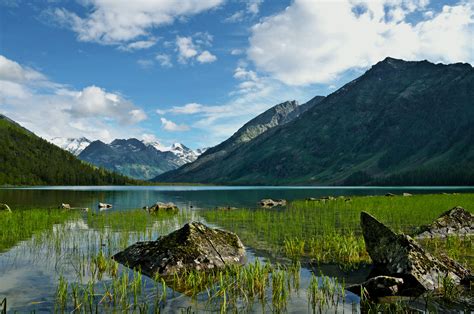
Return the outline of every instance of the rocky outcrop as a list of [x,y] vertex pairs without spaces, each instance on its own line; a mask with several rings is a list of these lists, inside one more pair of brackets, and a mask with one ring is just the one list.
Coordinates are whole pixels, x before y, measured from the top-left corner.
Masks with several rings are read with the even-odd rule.
[[259,203],[262,207],[266,207],[268,208],[278,206],[286,206],[287,203],[286,200],[282,199],[275,199],[277,200],[269,199],[262,199]]
[[151,277],[157,274],[164,276],[168,276],[188,270],[201,270],[206,271],[224,268],[225,266],[235,264],[243,264],[245,260],[245,250],[243,245],[237,235],[230,232],[217,229],[212,229],[199,222],[192,222],[185,225],[180,229],[173,232],[154,241],[142,242],[138,242],[113,256],[113,259],[131,268],[140,268],[143,273]]
[[436,258],[424,250],[414,239],[407,235],[395,233],[368,213],[361,212],[361,225],[366,246],[367,251],[375,266],[382,274],[404,279],[404,283],[400,292],[402,294],[415,295],[423,292],[427,290],[433,290],[439,288],[442,284],[444,278],[449,277],[455,284],[459,284],[461,280],[469,275],[469,271],[454,261],[446,257]]
[[347,290],[352,292],[360,296],[365,292],[367,297],[371,299],[375,299],[379,297],[390,296],[397,295],[404,283],[404,280],[401,278],[392,277],[388,276],[377,276],[371,278],[364,282],[360,284],[354,285],[347,287]]
[[11,213],[11,208],[6,204],[0,203],[0,212],[7,212]]
[[144,207],[145,210],[152,214],[155,213],[175,213],[179,212],[179,208],[173,203],[172,202],[166,203],[158,202],[153,205],[149,207]]
[[441,237],[441,238],[453,235],[458,235],[463,236],[470,235],[474,235],[474,215],[468,211],[461,207],[457,206],[445,212],[438,217],[432,224],[425,226],[421,227],[419,232],[416,233],[415,238],[419,239]]

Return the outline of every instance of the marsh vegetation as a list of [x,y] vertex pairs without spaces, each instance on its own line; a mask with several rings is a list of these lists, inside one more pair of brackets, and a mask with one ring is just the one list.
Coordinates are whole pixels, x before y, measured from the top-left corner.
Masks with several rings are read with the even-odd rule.
[[[233,312],[294,311],[321,312],[330,311],[361,312],[361,307],[375,311],[399,311],[406,308],[404,304],[395,302],[388,305],[373,304],[346,291],[346,286],[361,269],[369,269],[370,259],[366,251],[359,224],[359,215],[362,210],[369,212],[395,230],[412,234],[419,226],[430,223],[443,212],[458,205],[470,210],[474,209],[474,194],[444,195],[387,196],[344,197],[323,201],[291,201],[286,208],[214,210],[207,209],[183,210],[176,214],[149,214],[143,210],[80,213],[55,209],[34,209],[0,213],[0,266],[3,276],[22,267],[42,268],[45,273],[52,277],[50,286],[55,288],[33,296],[26,303],[7,294],[9,307],[20,311],[53,308],[58,312],[118,312],[125,311],[141,313],[156,312],[191,312],[210,311]],[[157,276],[150,278],[141,274],[139,269],[128,269],[112,260],[111,256],[138,241],[154,240],[175,230],[190,221],[199,221],[237,233],[247,248],[248,262],[244,267],[233,266],[214,272],[187,271],[167,278]],[[422,244],[435,254],[447,254],[473,270],[474,256],[471,238],[454,236],[446,239],[426,240]],[[450,300],[458,292],[447,283],[441,292],[446,300]],[[334,265],[339,270],[325,273],[325,269],[334,269]]]

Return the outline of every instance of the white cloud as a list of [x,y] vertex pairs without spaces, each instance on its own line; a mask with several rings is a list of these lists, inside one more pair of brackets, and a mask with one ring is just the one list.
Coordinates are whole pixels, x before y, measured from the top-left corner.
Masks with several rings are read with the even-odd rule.
[[211,63],[217,60],[217,57],[208,51],[203,49],[203,46],[211,46],[213,38],[210,34],[206,33],[197,33],[192,36],[185,37],[179,36],[176,37],[176,45],[178,53],[178,61],[184,64],[195,59],[200,63]]
[[173,66],[170,55],[165,54],[157,54],[155,57],[155,59],[159,62],[162,67],[169,68]]
[[132,42],[126,45],[119,46],[119,49],[125,51],[131,52],[137,50],[147,49],[150,48],[156,44],[156,40],[155,39],[152,39],[148,40],[144,40]]
[[80,90],[76,90],[64,85],[52,82],[43,74],[33,69],[23,66],[16,62],[0,55],[0,110],[8,116],[44,138],[61,137],[71,137],[86,136],[93,139],[109,140],[113,137],[126,137],[139,132],[135,124],[146,119],[146,113],[120,94],[108,92],[102,88],[93,85]]
[[139,59],[138,61],[137,59],[137,64],[144,69],[149,69],[153,67],[154,63],[154,61],[149,59]]
[[221,4],[224,0],[180,0],[178,5],[174,0],[136,0],[132,1],[126,0],[88,0],[79,2],[86,6],[88,12],[83,18],[75,13],[59,7],[52,12],[53,17],[62,24],[67,26],[77,33],[78,41],[95,42],[102,44],[117,44],[134,40],[143,36],[148,36],[151,29],[161,26],[173,23],[176,18],[191,16],[216,7]]
[[196,58],[198,62],[203,63],[211,63],[217,60],[217,57],[209,52],[210,51],[205,50]]
[[255,17],[259,12],[260,11],[260,7],[263,2],[263,0],[247,0],[245,9],[240,10],[231,15],[225,19],[224,18],[224,22],[231,23],[235,23],[240,22],[246,19]]
[[240,49],[232,49],[231,51],[231,55],[239,55],[243,54],[244,51]]
[[162,126],[165,130],[175,132],[186,131],[190,129],[188,126],[183,124],[179,125],[170,120],[167,119],[163,117],[159,120],[161,120]]
[[473,19],[474,7],[473,2],[463,2],[454,6],[444,6],[441,12],[425,14],[423,19],[413,24],[407,21],[407,16],[415,11],[424,12],[427,8],[428,0],[388,0],[374,1],[344,0],[331,2],[322,0],[296,0],[283,11],[267,18],[254,26],[251,31],[250,46],[247,53],[258,69],[289,85],[302,85],[314,83],[327,83],[332,81],[345,71],[352,68],[365,68],[383,59],[388,56],[410,60],[427,59],[434,62],[474,62],[474,57],[472,40],[474,33]]

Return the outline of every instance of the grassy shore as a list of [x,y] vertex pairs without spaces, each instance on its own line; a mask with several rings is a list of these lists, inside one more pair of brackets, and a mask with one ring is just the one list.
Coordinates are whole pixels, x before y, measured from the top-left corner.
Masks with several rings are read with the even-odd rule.
[[[345,293],[345,278],[331,278],[321,274],[312,274],[300,267],[302,262],[336,263],[344,270],[357,268],[363,263],[370,263],[361,233],[359,217],[361,211],[367,211],[398,232],[412,233],[421,225],[430,223],[443,212],[455,206],[462,206],[471,211],[474,207],[474,194],[446,195],[387,196],[344,197],[323,201],[291,201],[286,208],[215,210],[181,210],[177,215],[167,214],[151,215],[142,210],[85,213],[52,209],[37,209],[0,213],[0,253],[24,240],[34,255],[47,255],[48,261],[54,268],[57,285],[53,304],[57,312],[163,312],[178,299],[184,311],[263,311],[284,312],[294,299],[306,299],[308,312],[340,311],[357,308],[358,304]],[[151,240],[180,228],[185,222],[200,220],[237,233],[245,245],[260,250],[264,250],[280,260],[280,264],[254,259],[243,267],[232,267],[212,273],[191,271],[168,278],[142,276],[139,270],[131,270],[116,263],[111,256],[135,242]],[[471,239],[455,237],[445,240],[430,241],[423,244],[436,254],[446,253],[472,268],[473,254]],[[378,311],[400,311],[403,305],[393,304],[386,308],[382,305],[367,305]],[[307,275],[301,283],[303,270]]]

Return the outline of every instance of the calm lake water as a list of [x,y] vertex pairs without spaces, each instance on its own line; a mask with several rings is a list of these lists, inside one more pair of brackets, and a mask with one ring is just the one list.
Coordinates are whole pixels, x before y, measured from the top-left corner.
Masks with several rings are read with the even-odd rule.
[[[62,203],[68,203],[75,207],[87,207],[96,210],[98,201],[113,204],[112,210],[131,210],[158,202],[175,202],[185,215],[184,220],[173,218],[153,226],[147,234],[126,233],[128,245],[136,241],[153,239],[177,229],[186,221],[201,220],[200,209],[226,206],[255,208],[261,198],[279,198],[291,200],[322,196],[380,195],[388,193],[400,194],[407,192],[414,194],[435,193],[474,192],[474,187],[281,187],[168,186],[136,187],[123,186],[82,187],[51,187],[7,188],[0,189],[0,203],[8,203],[12,209],[38,207],[56,207]],[[0,253],[0,301],[7,296],[10,311],[46,313],[54,310],[55,294],[60,274],[70,282],[79,282],[76,275],[82,258],[97,252],[103,248],[102,238],[108,239],[113,245],[114,253],[123,238],[121,232],[110,230],[104,233],[89,224],[84,217],[64,224],[20,242],[6,252]],[[311,274],[317,274],[321,271],[332,278],[345,277],[348,284],[363,281],[370,269],[365,268],[343,274],[336,265],[327,265],[320,269],[318,265],[312,268],[302,266],[300,287],[291,293],[291,299],[288,305],[288,312],[299,313],[308,312],[307,291]],[[179,312],[190,307],[199,312],[206,303],[193,301],[188,297],[170,290],[164,312]],[[276,257],[246,246],[249,261],[257,259],[274,262]],[[357,296],[347,292],[343,306],[345,312],[352,312],[359,301]],[[150,293],[145,291],[144,295],[152,295],[155,284],[150,278],[144,278]],[[80,284],[85,284],[87,277],[80,279]],[[130,271],[122,266],[120,272]],[[261,312],[257,306],[252,312]],[[104,282],[111,281],[106,276]],[[101,289],[101,282],[96,289]],[[357,306],[355,312],[361,311]]]
[[75,187],[53,186],[18,188],[0,189],[0,203],[7,203],[13,208],[18,207],[22,208],[35,206],[40,207],[56,207],[62,203],[68,203],[75,207],[86,207],[95,209],[100,202],[113,204],[113,210],[124,210],[140,208],[151,205],[157,202],[173,202],[181,208],[210,208],[227,206],[236,207],[256,207],[259,200],[263,198],[277,198],[289,200],[302,199],[309,197],[319,197],[327,195],[337,196],[342,195],[382,195],[388,193],[400,194],[404,192],[415,194],[452,192],[474,192],[474,187],[275,187],[253,186],[123,186],[79,186]]

